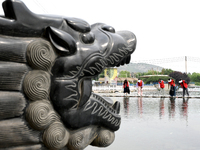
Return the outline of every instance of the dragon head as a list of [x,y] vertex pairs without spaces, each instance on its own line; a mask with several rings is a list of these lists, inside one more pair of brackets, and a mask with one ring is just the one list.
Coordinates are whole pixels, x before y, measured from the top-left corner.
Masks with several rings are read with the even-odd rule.
[[[126,64],[130,62],[130,57],[131,53],[135,50],[136,43],[136,39],[133,33],[127,31],[115,32],[115,29],[113,27],[98,23],[91,26],[90,32],[84,34],[73,30],[73,37],[72,39],[74,44],[72,49],[76,50],[74,53],[68,56],[64,56],[57,58],[53,67],[52,68],[52,77],[51,100],[53,101],[55,108],[59,113],[62,116],[63,120],[68,127],[79,128],[90,124],[101,125],[106,127],[114,131],[118,130],[120,123],[119,108],[119,104],[117,101],[112,107],[102,102],[104,98],[97,99],[92,92],[92,81],[91,79],[101,73],[104,68],[109,67],[113,67]],[[57,29],[53,28],[49,28],[50,37],[63,37],[61,32]]]
[[[23,96],[23,93],[28,104],[25,110],[26,120],[31,127],[43,133],[43,141],[47,147],[52,148],[59,149],[66,145],[70,149],[83,149],[89,144],[99,146],[108,146],[114,139],[114,131],[118,130],[121,122],[121,118],[119,114],[120,110],[120,102],[112,103],[100,96],[92,92],[92,78],[100,74],[105,68],[118,66],[130,63],[131,55],[136,47],[136,37],[132,32],[126,31],[122,31],[116,32],[114,28],[102,23],[97,23],[90,26],[86,21],[77,18],[39,15],[32,13],[25,5],[22,1],[16,0],[5,0],[3,5],[5,16],[0,18],[0,41],[2,41],[0,47],[0,60],[9,62],[11,67],[15,68],[16,63],[23,63],[25,71],[16,68],[15,72],[20,72],[20,77],[16,78],[16,81],[23,85],[21,89],[17,89]],[[49,135],[52,130],[57,132],[57,128],[62,128],[63,142],[58,142],[57,146],[52,146],[53,142],[49,142]],[[76,136],[81,134],[87,138],[81,138],[84,142],[77,146],[72,144],[74,140],[80,143],[80,139]],[[107,137],[101,137],[108,134],[110,137],[106,145],[104,139],[108,139]],[[11,91],[12,87],[5,86],[5,90]],[[103,139],[103,145],[99,139]],[[10,72],[9,65],[6,66]],[[47,113],[43,112],[47,109]],[[0,65],[5,66],[5,63]]]

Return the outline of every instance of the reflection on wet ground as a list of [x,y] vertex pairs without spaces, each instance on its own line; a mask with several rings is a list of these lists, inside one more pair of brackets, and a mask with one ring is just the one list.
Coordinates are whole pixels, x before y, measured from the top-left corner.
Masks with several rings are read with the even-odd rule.
[[[155,98],[133,97],[112,97],[111,99],[115,100],[120,101],[121,105],[121,112],[122,121],[120,129],[115,133],[116,135],[114,143],[105,149],[112,150],[170,150],[200,150],[200,141],[199,143],[200,135],[200,99],[184,98]],[[91,150],[102,149],[88,146],[87,150]]]

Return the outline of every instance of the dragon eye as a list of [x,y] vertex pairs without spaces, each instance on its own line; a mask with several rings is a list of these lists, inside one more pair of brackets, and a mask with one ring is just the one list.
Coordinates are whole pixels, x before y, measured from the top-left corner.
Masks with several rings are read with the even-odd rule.
[[106,31],[108,31],[112,33],[115,33],[115,29],[111,26],[107,25],[103,25],[105,26],[102,26],[102,29]]
[[81,39],[85,44],[89,44],[93,43],[95,39],[95,35],[91,32],[87,33],[85,33],[81,35]]

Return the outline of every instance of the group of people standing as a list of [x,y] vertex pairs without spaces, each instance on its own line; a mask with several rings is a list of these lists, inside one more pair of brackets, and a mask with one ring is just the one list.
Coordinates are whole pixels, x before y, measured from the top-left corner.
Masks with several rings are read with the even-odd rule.
[[[170,96],[176,96],[176,87],[177,87],[174,80],[170,78],[168,80],[168,89],[170,85],[170,89],[169,92]],[[188,85],[185,80],[180,79],[179,82],[180,85],[183,89],[183,97],[184,97],[186,93],[189,97],[188,86]],[[141,96],[142,96],[143,92],[142,91],[143,85],[144,87],[144,82],[140,79],[139,78],[136,84],[136,88],[138,89],[138,95]],[[123,84],[124,92],[124,93],[127,97],[127,94],[130,94],[129,82],[126,79]],[[165,84],[163,80],[159,79],[158,84],[159,82],[159,88],[161,95],[165,96],[164,95],[164,92]]]

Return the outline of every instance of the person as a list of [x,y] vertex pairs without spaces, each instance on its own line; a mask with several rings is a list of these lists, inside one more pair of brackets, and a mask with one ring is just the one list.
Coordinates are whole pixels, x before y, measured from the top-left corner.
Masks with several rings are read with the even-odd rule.
[[138,95],[141,96],[142,96],[143,92],[142,91],[143,85],[144,87],[144,82],[142,80],[138,79],[138,82],[136,84],[136,88],[138,88]]
[[183,98],[185,95],[185,90],[186,92],[186,93],[189,97],[188,86],[189,85],[185,82],[186,81],[181,79],[180,78],[179,83],[183,89]]
[[170,84],[170,93],[169,91],[170,96],[176,96],[176,88],[174,87],[176,87],[175,83],[173,79],[169,78],[168,81],[168,89]]
[[160,87],[159,85],[160,89],[160,94],[164,96],[164,91],[165,85],[163,80],[159,79],[158,84],[159,82]]
[[127,80],[124,80],[123,86],[124,90],[124,95],[128,96],[126,95],[129,94],[130,94],[129,83]]

